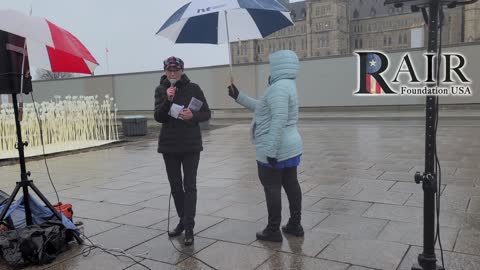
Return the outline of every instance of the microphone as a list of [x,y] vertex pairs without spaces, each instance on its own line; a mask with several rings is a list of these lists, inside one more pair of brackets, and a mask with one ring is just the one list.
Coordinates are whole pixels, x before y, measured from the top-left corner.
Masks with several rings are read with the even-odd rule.
[[[170,87],[172,87],[176,84],[177,80],[175,79],[171,79],[169,80],[170,84]],[[172,101],[174,96],[171,96],[167,98],[169,99],[167,100]]]

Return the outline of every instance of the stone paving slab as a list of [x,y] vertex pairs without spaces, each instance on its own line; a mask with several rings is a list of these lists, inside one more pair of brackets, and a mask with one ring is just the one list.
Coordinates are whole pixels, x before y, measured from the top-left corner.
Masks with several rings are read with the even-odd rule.
[[[197,186],[198,196],[195,245],[189,249],[182,246],[183,235],[171,240],[188,255],[177,252],[166,237],[169,186],[162,158],[156,151],[156,139],[150,137],[100,150],[47,158],[51,174],[62,202],[74,204],[74,218],[85,222],[85,232],[92,240],[108,247],[125,249],[130,253],[149,253],[135,259],[154,269],[212,269],[190,256],[193,254],[218,269],[347,269],[351,270],[384,269],[409,269],[422,249],[423,215],[423,190],[413,180],[414,171],[423,170],[424,144],[424,125],[422,121],[400,120],[377,121],[360,119],[353,121],[302,121],[299,127],[304,142],[305,152],[298,170],[303,196],[303,222],[306,232],[304,239],[284,235],[283,243],[270,243],[256,240],[255,233],[264,228],[267,218],[263,189],[257,178],[253,146],[249,143],[248,123],[203,132],[205,151],[201,154]],[[470,118],[460,121],[446,119],[441,122],[438,132],[438,148],[442,169],[440,217],[442,245],[448,269],[477,269],[480,263],[480,137],[471,134],[480,134],[480,124]],[[64,253],[50,265],[31,267],[31,269],[143,269],[128,258],[119,259],[98,250],[85,258],[80,254],[82,247],[78,247]],[[35,183],[50,201],[57,201],[42,160],[28,160],[27,166]],[[0,189],[10,193],[19,173],[18,165],[0,166]],[[282,193],[282,225],[289,218],[288,199]],[[175,226],[178,221],[172,201],[169,225]],[[440,262],[440,249],[435,253]]]

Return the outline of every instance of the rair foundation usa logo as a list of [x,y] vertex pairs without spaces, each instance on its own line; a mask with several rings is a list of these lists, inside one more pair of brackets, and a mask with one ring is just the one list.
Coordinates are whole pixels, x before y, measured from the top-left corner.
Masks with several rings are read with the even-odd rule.
[[[435,95],[442,96],[472,96],[471,81],[463,70],[466,65],[465,57],[461,54],[457,53],[443,53],[441,61],[444,70],[442,70],[443,78],[438,85],[435,79],[436,61],[437,54],[429,53],[424,54],[424,60],[426,63],[426,68],[424,78],[420,78],[413,64],[409,53],[405,54],[395,68],[396,70],[392,77],[386,77],[385,72],[396,63],[391,63],[387,55],[381,52],[375,51],[356,51],[357,58],[358,82],[357,88],[353,94],[356,96],[390,96],[394,95],[417,96]],[[402,84],[399,80],[400,75],[409,77],[409,85]]]

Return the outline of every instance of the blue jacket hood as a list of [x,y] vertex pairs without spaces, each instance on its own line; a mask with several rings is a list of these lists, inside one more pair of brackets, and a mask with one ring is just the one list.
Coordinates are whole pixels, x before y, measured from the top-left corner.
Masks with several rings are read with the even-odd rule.
[[270,85],[277,81],[283,79],[296,79],[297,75],[299,71],[299,60],[297,55],[293,51],[289,50],[283,50],[272,53],[269,57],[270,69]]

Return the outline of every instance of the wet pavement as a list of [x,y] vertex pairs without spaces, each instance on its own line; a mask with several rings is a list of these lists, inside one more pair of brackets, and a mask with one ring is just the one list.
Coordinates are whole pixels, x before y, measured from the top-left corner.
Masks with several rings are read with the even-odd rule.
[[[181,252],[177,251],[167,237],[169,188],[162,157],[156,153],[156,140],[150,136],[107,149],[49,158],[48,165],[61,201],[74,205],[74,218],[85,222],[85,234],[94,242],[109,248],[119,248],[136,257],[138,261],[152,269],[224,269],[345,269],[354,270],[377,269],[410,269],[422,250],[423,214],[423,193],[420,185],[414,183],[413,176],[416,171],[424,171],[424,123],[419,120],[360,120],[335,121],[301,121],[300,131],[304,141],[305,150],[299,172],[303,197],[303,224],[306,231],[304,239],[285,235],[283,243],[271,243],[256,240],[255,233],[266,226],[267,215],[263,190],[258,179],[253,147],[249,141],[249,124],[243,123],[204,132],[204,145],[198,175],[198,197],[195,244],[190,247],[183,246],[183,236],[171,240]],[[438,151],[442,172],[440,224],[442,244],[446,269],[480,269],[480,121],[472,119],[441,120],[438,131]],[[83,247],[73,243],[71,249],[64,253],[51,264],[30,269],[145,269],[130,259],[114,257],[97,249],[85,257],[81,254]],[[43,161],[28,161],[27,166],[36,185],[53,203],[57,200],[49,181]],[[0,189],[10,193],[18,177],[18,165],[0,167]],[[288,220],[288,201],[283,193],[283,224]],[[175,226],[178,221],[172,203],[170,226]],[[440,247],[437,243],[437,257],[441,264]]]

